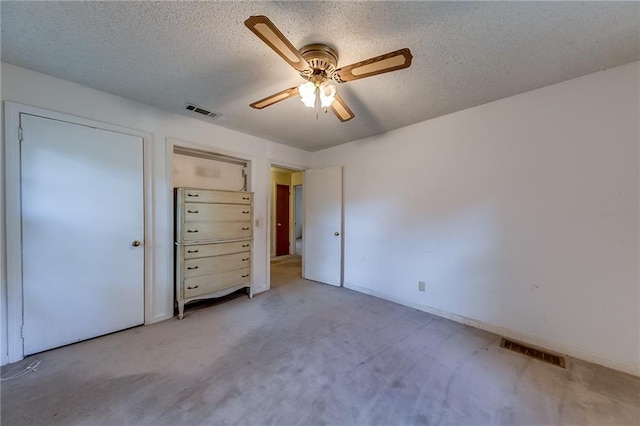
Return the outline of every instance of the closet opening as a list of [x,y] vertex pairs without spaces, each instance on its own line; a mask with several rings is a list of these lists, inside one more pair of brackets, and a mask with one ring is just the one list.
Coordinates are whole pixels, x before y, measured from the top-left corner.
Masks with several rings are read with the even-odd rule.
[[240,297],[253,296],[255,263],[253,257],[254,221],[254,204],[249,182],[250,163],[245,160],[211,152],[173,145],[172,161],[172,186],[174,234],[173,250],[174,266],[174,312],[180,320],[191,311],[206,308]]

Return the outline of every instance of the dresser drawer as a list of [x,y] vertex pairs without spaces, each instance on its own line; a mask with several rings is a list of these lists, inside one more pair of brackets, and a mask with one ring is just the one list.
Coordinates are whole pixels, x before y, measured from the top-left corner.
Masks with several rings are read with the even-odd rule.
[[181,225],[181,234],[182,242],[217,240],[234,239],[251,238],[252,234],[251,221],[245,222],[189,222]]
[[235,286],[250,283],[251,278],[250,273],[250,268],[243,269],[202,276],[184,279],[184,298],[191,298],[221,290]]
[[243,252],[245,253],[240,253],[225,255],[202,258],[186,260],[184,263],[184,277],[187,278],[240,269],[245,268],[250,266],[251,258],[251,252]]
[[247,240],[248,241],[242,241],[223,243],[192,245],[184,247],[184,259],[190,259],[236,253],[251,251],[251,241]]
[[222,204],[200,203],[195,203],[189,202],[184,205],[183,219],[185,222],[202,221],[244,221],[251,220],[251,205]]
[[219,203],[242,204],[251,204],[253,194],[248,192],[216,191],[201,189],[179,188],[179,198],[182,194],[182,200],[187,203]]

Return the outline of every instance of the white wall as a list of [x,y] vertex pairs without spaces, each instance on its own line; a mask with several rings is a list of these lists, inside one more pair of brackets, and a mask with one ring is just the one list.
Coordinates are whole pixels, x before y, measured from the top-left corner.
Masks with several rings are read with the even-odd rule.
[[[340,165],[344,166],[345,286],[468,323],[601,364],[640,375],[639,260],[639,62],[565,82],[313,154],[313,167]],[[426,293],[418,292],[418,281],[426,281]]]
[[[171,317],[173,312],[172,241],[171,207],[172,197],[170,145],[173,138],[189,142],[189,147],[203,149],[248,160],[251,164],[250,190],[254,191],[255,215],[254,266],[255,292],[267,290],[269,251],[267,245],[268,196],[270,191],[270,160],[300,168],[309,167],[310,153],[237,132],[191,118],[171,113],[59,79],[3,63],[1,64],[2,101],[13,101],[146,132],[152,135],[152,162],[153,186],[151,193],[154,209],[153,235],[147,235],[147,253],[150,249],[154,255],[153,280],[154,294],[152,310],[153,321],[157,321]],[[0,313],[6,314],[6,273],[3,263]],[[6,320],[2,317],[2,363],[6,363]],[[3,226],[0,240],[5,240]],[[4,164],[4,149],[0,162]]]
[[[638,209],[639,63],[633,63],[313,154],[313,166],[344,165],[345,233],[345,281],[347,286],[590,360],[636,374],[640,372]],[[303,169],[311,165],[309,153],[161,110],[38,73],[2,63],[2,100],[9,100],[152,133],[154,225],[152,238],[156,261],[153,272],[156,291],[153,309],[156,321],[171,316],[172,304],[170,196],[171,186],[166,137],[190,141],[192,146],[251,160],[251,189],[255,191],[256,251],[256,291],[266,290],[268,258],[267,232],[270,162]],[[6,280],[3,250],[0,295],[2,363],[6,361]],[[426,293],[417,292],[417,280],[427,282]],[[0,158],[0,170],[4,170],[4,148]],[[4,197],[0,205],[0,217],[4,217]]]
[[238,191],[243,190],[245,180],[242,173],[244,165],[183,154],[174,153],[173,158],[173,187],[186,187],[225,190]]

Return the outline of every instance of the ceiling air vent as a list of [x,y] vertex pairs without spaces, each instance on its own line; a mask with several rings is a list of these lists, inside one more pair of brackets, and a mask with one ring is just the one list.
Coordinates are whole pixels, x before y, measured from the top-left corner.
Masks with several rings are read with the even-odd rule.
[[190,103],[184,103],[184,109],[192,113],[201,118],[206,118],[212,120],[216,118],[221,115],[221,114],[210,111],[206,109]]
[[523,354],[530,357],[564,368],[565,368],[565,361],[564,357],[549,353],[543,350],[536,349],[517,342],[502,338],[500,346],[506,349]]

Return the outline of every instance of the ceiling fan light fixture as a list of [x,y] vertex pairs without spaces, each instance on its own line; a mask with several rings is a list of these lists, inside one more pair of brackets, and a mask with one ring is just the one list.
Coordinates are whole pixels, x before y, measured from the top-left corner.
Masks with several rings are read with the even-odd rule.
[[320,85],[319,90],[319,94],[321,102],[321,107],[326,108],[330,107],[333,102],[335,98],[336,92],[336,86],[326,81]]
[[301,102],[306,106],[312,108],[315,106],[316,96],[316,86],[312,82],[308,81],[299,86],[298,91],[301,98]]
[[315,106],[315,96],[311,96],[313,97],[304,97],[300,99],[303,104],[307,107],[312,108]]
[[341,84],[347,82],[407,68],[411,65],[413,56],[408,48],[404,48],[338,68],[338,55],[335,49],[325,44],[309,44],[298,50],[266,16],[250,16],[244,24],[259,38],[293,68],[307,81],[298,87],[294,86],[249,105],[254,108],[261,109],[299,94],[301,102],[307,107],[316,109],[316,120],[321,109],[326,113],[330,109],[342,123],[348,121],[356,117],[338,94],[335,86],[330,81]]
[[323,82],[319,85],[310,81],[307,81],[299,86],[298,91],[301,98],[301,102],[306,106],[310,108],[316,107],[319,103],[321,108],[327,108],[331,106],[335,98],[336,92],[336,86],[326,81]]

